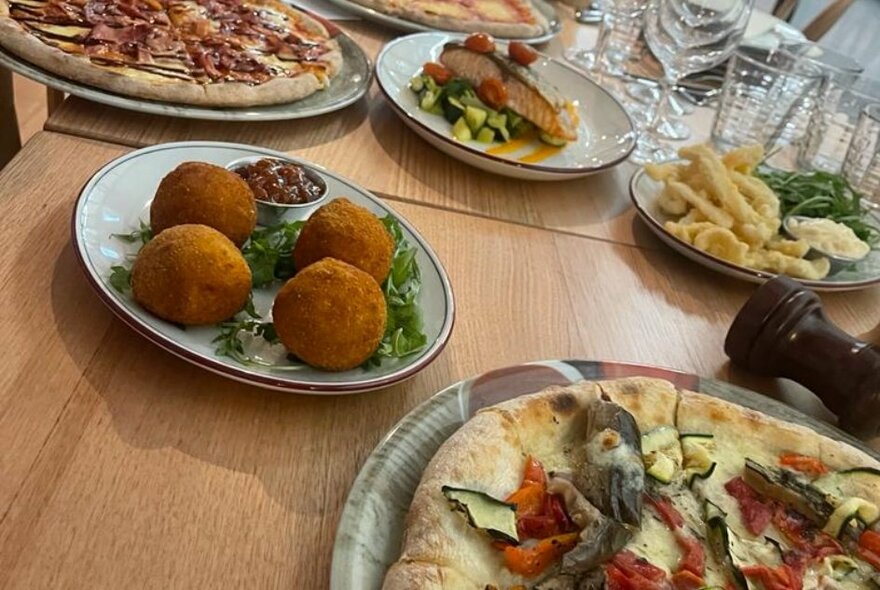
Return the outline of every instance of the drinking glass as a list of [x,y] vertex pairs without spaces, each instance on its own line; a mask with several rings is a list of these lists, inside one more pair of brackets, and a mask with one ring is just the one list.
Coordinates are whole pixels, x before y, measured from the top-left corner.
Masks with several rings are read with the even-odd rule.
[[[602,11],[600,3],[595,1],[587,2],[578,2],[578,0],[574,0],[573,6],[575,7],[574,16],[574,20],[579,24],[595,24],[601,22],[602,18]],[[572,3],[570,1],[566,3]]]
[[818,66],[786,52],[778,51],[771,52],[741,48],[730,59],[721,93],[720,101],[711,132],[712,141],[723,150],[746,144],[759,143],[769,152],[777,147],[795,143],[804,133],[805,124],[814,108],[825,78]]
[[595,74],[600,80],[605,73],[616,77],[623,73],[621,62],[630,55],[628,49],[634,46],[641,31],[641,17],[649,0],[603,0],[602,4],[603,16],[596,43],[591,50],[582,50],[575,47],[569,48],[565,53],[565,58],[575,65]]
[[660,96],[650,124],[641,134],[633,158],[636,162],[672,160],[677,156],[675,150],[659,141],[658,126],[664,115],[672,89],[683,76],[711,68],[727,59],[741,41],[755,0],[651,0],[645,13],[645,36],[648,47],[663,67],[664,74],[660,81]]
[[840,172],[856,126],[864,107],[875,102],[880,102],[880,80],[860,76],[857,80],[846,87],[831,79],[826,86],[811,119],[806,137],[798,156],[798,164],[804,167],[835,173]]
[[872,103],[863,108],[843,164],[843,174],[854,188],[876,204],[880,206],[880,103]]

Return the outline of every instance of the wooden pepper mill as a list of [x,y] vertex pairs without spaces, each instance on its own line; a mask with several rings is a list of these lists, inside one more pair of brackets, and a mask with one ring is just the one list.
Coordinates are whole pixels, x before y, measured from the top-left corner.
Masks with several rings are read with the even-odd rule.
[[838,418],[841,427],[861,438],[869,438],[880,434],[880,350],[847,334],[829,321],[816,294],[788,278],[778,277],[763,284],[746,303],[735,318],[725,340],[725,351],[734,364],[760,375],[789,378],[813,391]]

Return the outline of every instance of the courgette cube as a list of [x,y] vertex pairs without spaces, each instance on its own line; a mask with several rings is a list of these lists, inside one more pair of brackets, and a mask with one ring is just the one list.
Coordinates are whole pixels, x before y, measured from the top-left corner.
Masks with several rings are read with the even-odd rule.
[[460,141],[470,141],[473,137],[472,133],[464,117],[460,117],[455,123],[452,131],[454,137]]
[[482,143],[493,143],[495,139],[495,130],[485,126],[478,131],[476,138],[476,140]]
[[422,76],[417,76],[412,77],[409,84],[410,89],[417,93],[419,93],[425,86]]
[[505,127],[501,127],[496,129],[497,133],[500,137],[500,141],[506,142],[510,140],[511,136],[509,130]]
[[499,129],[506,128],[508,119],[506,115],[498,113],[489,116],[486,122],[487,125],[495,129]]
[[539,137],[541,141],[552,146],[561,147],[567,145],[567,140],[562,138],[556,137],[545,132],[541,132]]
[[465,114],[463,108],[453,103],[451,98],[450,100],[444,101],[443,110],[443,117],[451,124],[453,124]]
[[477,133],[485,124],[488,116],[487,112],[476,107],[468,106],[465,109],[464,116],[467,123],[473,133]]
[[428,89],[422,95],[420,102],[420,108],[429,112],[433,106],[434,107],[438,100],[439,94],[432,90]]

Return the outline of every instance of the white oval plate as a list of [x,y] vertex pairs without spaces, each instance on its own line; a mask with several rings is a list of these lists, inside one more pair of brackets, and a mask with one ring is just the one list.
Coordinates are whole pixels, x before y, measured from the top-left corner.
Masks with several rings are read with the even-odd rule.
[[[386,14],[358,3],[353,0],[328,0],[333,4],[361,17],[396,30],[408,32],[416,32],[435,31],[439,29],[410,20]],[[544,0],[532,0],[533,5],[547,20],[550,26],[547,32],[539,36],[528,38],[518,38],[517,40],[534,44],[544,43],[550,40],[562,31],[562,24],[554,7]]]
[[[63,92],[109,106],[150,114],[192,119],[230,121],[268,121],[297,119],[317,116],[345,108],[358,100],[365,94],[371,83],[372,69],[370,61],[356,42],[342,32],[337,32],[333,37],[339,41],[343,56],[343,67],[328,87],[298,101],[274,105],[234,108],[215,108],[142,99],[118,94],[71,80],[42,69],[5,50],[0,47],[0,64],[26,77]],[[339,31],[332,24],[331,31]]]
[[[647,176],[642,167],[634,173],[630,183],[630,196],[639,215],[646,224],[664,243],[693,261],[729,276],[754,283],[762,283],[776,276],[775,274],[756,270],[721,259],[699,249],[683,241],[666,231],[664,227],[665,222],[674,218],[661,211],[658,202],[658,197],[663,185]],[[880,283],[880,251],[873,249],[868,256],[851,267],[832,274],[821,280],[794,279],[816,291],[842,291],[863,289]],[[880,225],[880,217],[875,216]]]
[[476,141],[460,142],[452,136],[452,126],[444,118],[420,110],[416,94],[407,87],[410,79],[419,72],[425,62],[437,60],[446,42],[465,38],[459,34],[437,32],[414,34],[397,39],[387,44],[376,60],[376,78],[379,86],[389,103],[405,123],[424,139],[443,152],[465,163],[496,174],[527,180],[565,180],[588,175],[611,167],[626,159],[636,145],[636,135],[631,120],[621,105],[608,93],[576,69],[561,61],[543,55],[531,66],[545,79],[564,91],[566,98],[576,103],[580,120],[578,127],[578,140],[567,145],[561,151],[540,163],[530,164],[521,162],[516,159],[538,147],[539,141],[512,154],[500,156],[487,154],[486,150],[499,144],[484,144]]
[[669,369],[614,361],[560,360],[528,363],[494,370],[449,386],[415,408],[395,425],[368,457],[351,488],[337,528],[332,560],[330,590],[380,590],[386,571],[399,557],[406,515],[423,471],[440,446],[479,409],[552,386],[565,386],[583,380],[601,380],[640,376],[669,380],[677,387],[718,397],[780,419],[804,425],[823,435],[847,443],[877,458],[877,453],[858,440],[830,425],[812,418],[778,401],[719,380],[704,378]]
[[[410,224],[386,204],[363,188],[316,165],[278,152],[246,145],[215,142],[180,142],[157,145],[132,152],[112,161],[96,172],[81,191],[72,218],[72,239],[76,255],[88,279],[102,301],[128,326],[155,344],[196,365],[226,377],[262,387],[299,393],[355,393],[381,388],[407,379],[427,366],[441,352],[450,335],[454,319],[454,301],[447,274],[433,250]],[[367,370],[359,368],[342,372],[327,372],[305,366],[292,370],[242,365],[229,358],[217,356],[211,340],[217,335],[217,328],[212,326],[182,328],[151,315],[128,296],[117,292],[108,282],[111,266],[123,264],[139,247],[114,238],[111,234],[125,234],[137,229],[140,220],[149,222],[149,207],[160,180],[183,161],[202,161],[224,166],[234,160],[253,155],[264,155],[303,164],[317,171],[327,183],[330,198],[343,196],[379,215],[393,214],[399,221],[407,241],[418,248],[417,261],[421,270],[422,286],[419,297],[428,344],[422,351],[403,359],[385,359],[379,367]],[[254,291],[254,302],[258,312],[267,319],[280,284]]]

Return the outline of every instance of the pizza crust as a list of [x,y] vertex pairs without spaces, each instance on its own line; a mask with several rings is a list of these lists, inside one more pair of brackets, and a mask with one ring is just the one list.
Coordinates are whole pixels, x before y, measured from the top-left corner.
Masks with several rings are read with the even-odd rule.
[[[34,65],[65,78],[123,95],[153,100],[210,107],[248,107],[293,102],[304,98],[325,87],[325,83],[309,71],[292,78],[275,78],[262,84],[254,85],[238,82],[203,84],[178,80],[134,68],[101,66],[93,63],[86,57],[70,54],[47,44],[26,30],[10,16],[9,2],[0,0],[0,45]],[[330,51],[323,57],[327,64],[328,81],[341,70],[343,58],[337,40],[329,40]],[[307,15],[296,13],[310,31],[327,33],[322,25]],[[267,4],[266,0],[261,0],[259,4]]]
[[[530,10],[533,23],[505,23],[470,19],[464,20],[444,15],[430,13],[416,7],[405,1],[397,2],[390,2],[386,0],[351,0],[356,3],[390,16],[394,16],[422,24],[431,28],[448,31],[473,32],[484,32],[494,36],[506,38],[521,38],[526,39],[541,36],[550,31],[550,24],[544,15],[530,2],[526,0],[526,4]],[[480,4],[478,0],[474,4]]]

